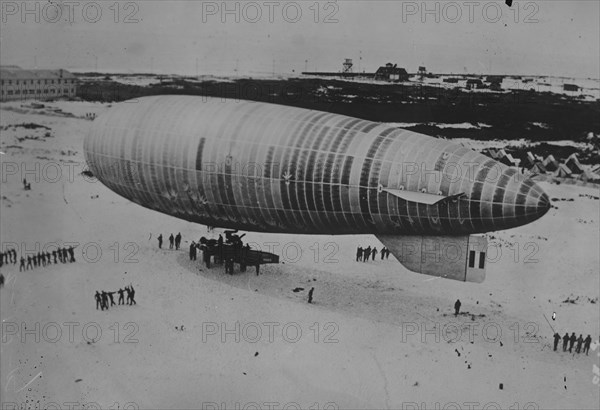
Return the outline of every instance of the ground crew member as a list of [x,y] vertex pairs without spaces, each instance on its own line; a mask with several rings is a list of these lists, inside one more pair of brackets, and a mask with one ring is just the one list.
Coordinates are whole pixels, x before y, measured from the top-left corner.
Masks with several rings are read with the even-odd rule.
[[588,355],[591,343],[592,340],[591,335],[588,334],[588,335],[584,341],[584,349],[583,349],[586,354],[587,355]]
[[99,306],[100,306],[101,310],[105,310],[103,308],[103,306],[100,293],[97,290],[95,294],[96,306],[97,311]]
[[584,340],[581,333],[579,337],[577,340],[576,352],[579,354],[581,351],[581,350],[583,343]]
[[313,297],[314,287],[311,287],[310,291],[309,289],[308,298],[308,303],[311,304],[312,304]]
[[572,349],[574,345],[574,344],[577,339],[574,332],[573,332],[569,340],[570,342],[569,349],[569,353],[572,353]]
[[559,340],[560,342],[561,336],[557,333],[555,333],[554,336],[554,351],[556,351],[558,346]]
[[569,336],[567,331],[563,337],[563,352],[566,352],[569,340]]
[[108,294],[104,291],[101,292],[102,304],[107,311],[109,309],[108,300]]
[[371,253],[371,248],[369,245],[363,252],[363,262],[364,262],[368,261]]
[[116,292],[107,292],[108,296],[109,296],[111,305],[109,306],[112,306],[116,305],[114,301],[113,296]]
[[461,303],[459,299],[458,298],[454,305],[455,311],[455,317],[459,314],[461,305]]

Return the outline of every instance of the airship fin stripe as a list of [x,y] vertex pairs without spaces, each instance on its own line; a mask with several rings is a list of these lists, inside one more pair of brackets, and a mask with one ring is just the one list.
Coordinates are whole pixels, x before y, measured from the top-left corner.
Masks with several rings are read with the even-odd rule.
[[424,203],[430,205],[434,204],[444,198],[442,196],[425,193],[411,191],[392,189],[384,188],[383,191],[402,199],[406,201],[421,203]]
[[442,202],[448,202],[454,200],[456,200],[465,195],[465,193],[461,193],[454,195],[448,196],[438,195],[427,193],[403,190],[391,189],[387,188],[383,188],[383,191],[402,199],[407,201],[429,205],[438,204]]

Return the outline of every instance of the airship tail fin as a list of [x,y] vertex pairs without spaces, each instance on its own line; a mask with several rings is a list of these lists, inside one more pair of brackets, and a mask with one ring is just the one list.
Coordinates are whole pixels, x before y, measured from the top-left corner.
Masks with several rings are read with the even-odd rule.
[[378,238],[402,264],[411,271],[438,277],[463,281],[481,283],[485,278],[487,243],[487,239],[483,236],[409,236],[377,235]]

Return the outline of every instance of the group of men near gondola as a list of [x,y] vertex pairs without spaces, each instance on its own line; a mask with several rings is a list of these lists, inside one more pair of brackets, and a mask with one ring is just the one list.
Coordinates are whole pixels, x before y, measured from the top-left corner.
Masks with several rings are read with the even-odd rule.
[[[563,352],[567,352],[567,346],[569,353],[572,353],[573,347],[575,346],[575,352],[579,354],[582,350],[583,345],[583,352],[588,355],[592,339],[590,334],[584,340],[581,333],[577,339],[574,331],[570,337],[567,331],[562,338],[563,344]],[[553,337],[554,337],[554,351],[557,351],[561,336],[556,332]],[[576,347],[575,345],[576,341],[577,342]]]
[[[173,249],[175,247],[176,250],[179,250],[181,243],[182,238],[181,233],[179,233],[175,236],[171,233],[169,237],[169,249]],[[158,238],[159,248],[162,249],[163,238],[162,234],[159,234]]]
[[[117,293],[119,294],[118,305],[130,305],[137,304],[135,300],[135,290],[131,284],[122,288],[117,291],[110,292],[102,291],[103,292],[96,291],[94,296],[96,303],[96,309],[105,310],[109,310],[109,299],[110,301],[110,306],[116,305],[114,301],[114,294]],[[125,291],[127,294],[127,300],[125,303]]]
[[[373,258],[370,260],[374,261],[377,255],[378,251],[376,247],[371,248],[370,246],[366,248],[358,247],[357,250],[356,257],[356,261],[360,261],[365,262],[369,261],[369,258]],[[381,260],[388,259],[391,252],[385,247],[380,250]]]

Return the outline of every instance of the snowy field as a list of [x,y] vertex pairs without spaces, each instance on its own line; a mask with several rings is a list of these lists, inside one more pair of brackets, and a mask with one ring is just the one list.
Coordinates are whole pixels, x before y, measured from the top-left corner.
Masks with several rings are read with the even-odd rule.
[[[107,105],[81,102],[51,102],[74,117],[21,108],[15,103],[0,105],[2,179],[1,232],[2,248],[15,246],[20,253],[74,242],[76,263],[50,265],[19,273],[18,264],[1,267],[7,283],[0,291],[1,344],[0,389],[3,404],[12,403],[18,408],[68,408],[64,403],[97,404],[103,408],[315,408],[443,408],[454,402],[463,408],[599,409],[599,386],[593,383],[593,366],[599,364],[598,349],[587,355],[551,351],[554,331],[598,338],[600,331],[599,292],[600,204],[598,189],[541,183],[556,207],[534,223],[511,230],[491,233],[487,278],[482,284],[454,282],[409,272],[393,259],[359,263],[353,261],[357,245],[383,247],[374,236],[309,236],[248,233],[244,239],[281,255],[281,264],[264,266],[258,277],[253,270],[226,276],[222,267],[207,268],[188,259],[187,246],[201,236],[218,236],[219,228],[208,234],[206,228],[142,208],[111,192],[99,182],[79,174],[86,169],[81,146],[90,123],[84,114],[104,112]],[[96,290],[114,291],[130,283],[135,287],[137,304],[97,311],[93,295]],[[158,249],[156,237],[182,232],[183,250]],[[7,126],[32,122],[49,128],[28,129]],[[462,300],[462,313],[455,318],[452,307],[456,299]],[[314,305],[306,304],[307,291],[314,286]],[[31,191],[22,190],[23,172],[31,185]]]

